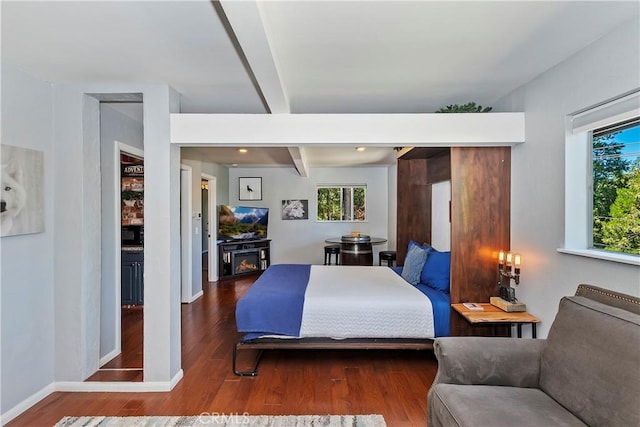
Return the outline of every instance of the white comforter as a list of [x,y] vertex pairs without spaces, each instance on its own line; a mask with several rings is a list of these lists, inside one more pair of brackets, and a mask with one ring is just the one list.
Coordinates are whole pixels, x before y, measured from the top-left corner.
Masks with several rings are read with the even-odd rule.
[[339,339],[350,338],[434,338],[433,310],[430,300],[421,292],[389,268],[364,266],[328,266],[312,265],[306,292],[300,332],[300,337],[327,337]]

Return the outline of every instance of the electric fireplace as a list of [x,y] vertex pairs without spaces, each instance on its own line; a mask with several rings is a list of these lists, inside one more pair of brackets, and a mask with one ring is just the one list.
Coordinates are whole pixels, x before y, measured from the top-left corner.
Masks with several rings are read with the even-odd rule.
[[233,251],[233,258],[232,262],[233,268],[233,274],[238,274],[251,272],[260,270],[259,249],[249,249],[245,250]]

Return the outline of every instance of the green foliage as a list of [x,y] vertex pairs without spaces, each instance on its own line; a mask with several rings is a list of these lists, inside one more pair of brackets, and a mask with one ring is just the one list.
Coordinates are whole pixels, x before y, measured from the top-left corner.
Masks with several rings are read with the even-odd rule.
[[354,220],[360,221],[364,221],[366,216],[365,213],[365,187],[358,187],[354,189],[353,195],[354,201],[353,200],[354,212]]
[[610,251],[640,254],[640,164],[637,160],[633,163],[621,157],[621,146],[615,140],[615,133],[593,139],[593,246],[603,248]]
[[323,221],[336,221],[342,219],[341,210],[341,188],[318,188],[318,195],[317,199],[318,205],[318,220]]
[[625,252],[635,254],[640,254],[640,167],[635,167],[628,175],[627,180],[628,186],[617,189],[617,196],[610,209],[610,219],[606,223],[602,224],[602,242],[608,246],[605,249]]
[[593,175],[594,197],[594,216],[608,216],[609,209],[617,196],[617,188],[626,186],[626,173],[629,167],[629,163],[620,157],[621,151],[621,147],[615,142],[614,138],[616,134],[611,134],[593,139]]
[[483,108],[482,106],[478,105],[474,102],[468,102],[470,103],[459,105],[461,104],[455,104],[449,105],[436,111],[436,113],[486,113],[491,111],[493,107],[487,107]]
[[250,224],[238,222],[220,222],[219,227],[219,234],[225,236],[237,236],[245,234],[252,234],[256,237],[267,238],[267,232],[266,228],[262,225],[256,224]]
[[366,203],[366,191],[365,187],[326,187],[317,189],[317,219],[320,221],[364,221],[366,217],[365,207]]

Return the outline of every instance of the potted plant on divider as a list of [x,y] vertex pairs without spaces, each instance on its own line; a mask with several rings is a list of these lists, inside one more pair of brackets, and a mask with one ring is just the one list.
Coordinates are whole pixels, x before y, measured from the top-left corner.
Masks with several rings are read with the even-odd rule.
[[470,103],[459,105],[461,104],[455,104],[449,105],[436,111],[436,113],[486,113],[491,111],[493,107],[487,107],[483,108],[482,106],[478,105],[474,102],[468,102]]

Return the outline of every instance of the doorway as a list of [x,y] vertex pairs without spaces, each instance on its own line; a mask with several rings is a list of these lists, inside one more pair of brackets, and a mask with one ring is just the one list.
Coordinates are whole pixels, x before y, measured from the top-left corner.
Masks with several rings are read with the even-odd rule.
[[144,290],[143,286],[144,256],[143,244],[144,210],[144,156],[143,145],[142,98],[138,101],[119,102],[110,97],[106,100],[100,100],[101,235],[101,270],[100,347],[98,371],[87,380],[102,381],[142,381],[143,359],[143,310]]
[[202,266],[203,276],[208,278],[209,264],[208,256],[209,250],[209,241],[210,237],[208,207],[208,201],[209,197],[208,195],[209,189],[208,184],[208,180],[204,179],[201,179],[201,195],[202,217]]
[[217,280],[217,247],[214,238],[215,234],[217,217],[215,213],[216,193],[216,177],[201,173],[198,169],[186,164],[180,164],[180,200],[181,270],[181,302],[189,304],[203,295],[203,282]]
[[210,282],[218,281],[217,223],[217,204],[216,177],[208,174],[201,174],[201,181],[203,225],[202,242],[202,259],[203,277]]

